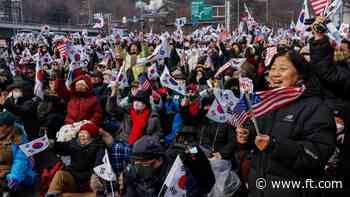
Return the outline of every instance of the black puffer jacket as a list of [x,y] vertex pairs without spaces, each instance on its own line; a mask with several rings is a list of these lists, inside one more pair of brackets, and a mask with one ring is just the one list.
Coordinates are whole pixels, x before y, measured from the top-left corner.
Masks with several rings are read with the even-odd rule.
[[[297,100],[281,108],[271,112],[258,119],[258,124],[261,132],[271,137],[271,142],[267,150],[263,152],[260,151],[254,146],[255,132],[253,128],[249,129],[251,133],[251,143],[249,148],[253,150],[252,157],[252,166],[249,178],[249,188],[251,189],[253,197],[279,197],[320,196],[304,189],[283,190],[271,189],[271,180],[301,180],[303,185],[308,177],[313,178],[322,176],[326,162],[335,149],[335,132],[336,128],[332,112],[325,106],[320,98],[312,95],[306,90],[302,96]],[[256,180],[264,177],[267,181],[267,188],[262,190],[256,189]]]
[[[233,140],[234,138],[234,128],[228,124],[222,124],[214,122],[208,119],[206,119],[204,125],[202,125],[201,131],[199,135],[199,143],[205,147],[213,151],[214,152],[219,152],[221,155],[223,159],[230,160],[233,158],[235,144]],[[211,149],[213,148],[214,150]]]
[[[327,37],[323,39],[318,41],[311,40],[310,44],[311,62],[314,67],[313,69],[317,75],[320,80],[323,87],[325,91],[326,104],[335,110],[344,112],[344,122],[345,130],[349,132],[350,124],[350,71],[349,66],[343,65],[337,65],[333,64],[333,55],[334,53],[332,48]],[[339,163],[339,170],[338,174],[342,177],[338,177],[344,180],[345,190],[350,194],[350,155],[349,151],[350,143],[350,137],[348,132],[345,132],[344,143],[342,148],[340,152],[341,157]]]
[[171,165],[168,161],[169,160],[164,159],[162,164],[157,174],[158,175],[153,178],[146,180],[148,181],[142,180],[136,175],[136,171],[131,167],[127,173],[124,179],[124,184],[126,188],[126,192],[125,196],[128,197],[156,197],[160,191],[163,184],[165,180],[170,169]]
[[37,97],[33,97],[33,86],[27,82],[21,81],[13,84],[8,87],[9,91],[15,88],[19,88],[22,92],[23,93],[23,97],[18,98],[17,102],[15,102],[15,99],[11,97],[6,100],[4,106],[4,108],[8,111],[9,111],[15,115],[23,121],[24,128],[28,136],[29,140],[32,140],[39,137],[39,130],[40,126],[36,111],[37,109]]
[[320,80],[322,84],[326,90],[332,93],[336,96],[343,99],[350,100],[350,71],[348,67],[333,64],[334,50],[331,46],[328,38],[324,36],[324,39],[315,41],[316,40],[310,40],[310,52],[311,62],[312,69]]
[[89,144],[84,146],[80,145],[78,139],[73,139],[68,142],[56,142],[54,146],[54,150],[59,154],[65,156],[71,156],[71,164],[64,169],[71,173],[75,180],[78,185],[83,187],[87,185],[89,181],[93,171],[94,167],[99,164],[102,159],[104,152],[104,145],[100,139],[96,139]]

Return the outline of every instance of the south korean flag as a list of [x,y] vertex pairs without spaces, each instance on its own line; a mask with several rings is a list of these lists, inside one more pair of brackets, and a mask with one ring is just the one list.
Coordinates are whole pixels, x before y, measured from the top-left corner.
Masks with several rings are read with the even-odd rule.
[[167,177],[164,183],[158,196],[158,197],[162,196],[163,197],[185,197],[186,195],[186,188],[185,188],[187,180],[185,168],[181,159],[178,155],[172,167],[169,172]]
[[186,95],[186,88],[185,84],[181,84],[179,83],[171,76],[167,67],[165,67],[163,72],[160,78],[161,86],[169,88],[183,95]]
[[102,164],[98,166],[93,169],[97,176],[98,176],[107,181],[115,181],[116,179],[116,175],[113,170],[110,163],[108,156],[107,150],[105,150],[105,154],[103,158],[103,164]]

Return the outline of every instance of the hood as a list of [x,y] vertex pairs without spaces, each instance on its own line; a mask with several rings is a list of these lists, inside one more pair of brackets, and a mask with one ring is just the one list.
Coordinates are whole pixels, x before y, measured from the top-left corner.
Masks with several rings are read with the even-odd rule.
[[79,80],[84,80],[88,86],[89,87],[88,92],[88,93],[92,93],[93,87],[91,82],[91,78],[89,76],[83,75],[81,75],[75,79],[74,80],[71,84],[70,86],[70,90],[74,93],[75,93],[75,86],[76,82],[81,81]]

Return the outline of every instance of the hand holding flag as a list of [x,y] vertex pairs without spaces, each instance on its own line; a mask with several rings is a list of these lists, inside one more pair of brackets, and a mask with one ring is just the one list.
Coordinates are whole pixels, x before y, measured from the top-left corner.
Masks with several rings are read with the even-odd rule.
[[181,197],[186,196],[186,192],[185,188],[186,182],[186,172],[182,161],[179,155],[177,157],[171,168],[158,196],[159,197]]
[[32,156],[43,151],[47,148],[49,147],[49,141],[47,136],[45,133],[45,136],[39,138],[25,144],[23,144],[19,146],[20,148],[25,154],[28,157]]
[[[269,112],[277,109],[299,98],[303,93],[306,87],[291,87],[289,88],[279,88],[271,90],[254,93],[250,95],[246,94],[242,96],[239,102],[235,107],[233,111],[234,111],[231,121],[231,125],[238,127],[242,125],[248,118],[252,116],[252,122],[257,120],[253,120]],[[254,123],[256,127],[258,133],[257,123]]]
[[162,74],[160,78],[161,86],[169,88],[183,95],[186,95],[186,88],[185,84],[180,84],[171,76],[167,67],[165,67]]
[[116,180],[116,176],[111,166],[109,159],[107,150],[105,150],[105,154],[102,161],[104,163],[98,166],[93,169],[97,176],[98,176],[107,181],[114,181]]

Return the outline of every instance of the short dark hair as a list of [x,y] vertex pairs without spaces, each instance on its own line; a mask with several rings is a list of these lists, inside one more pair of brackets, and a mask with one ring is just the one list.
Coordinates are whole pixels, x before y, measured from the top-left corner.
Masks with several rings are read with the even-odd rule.
[[308,68],[309,68],[308,63],[303,56],[298,53],[297,51],[291,49],[289,50],[283,50],[274,55],[268,67],[270,69],[273,64],[278,57],[285,56],[291,61],[296,69],[303,80],[308,80],[309,75],[310,77],[310,72]]
[[139,54],[142,50],[142,47],[140,42],[134,42],[130,44],[127,49],[127,51],[129,54],[132,46],[133,45],[135,45],[137,47],[138,51]]

